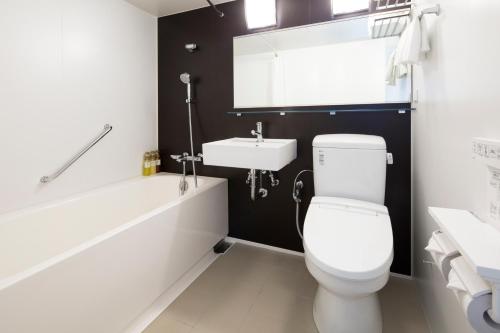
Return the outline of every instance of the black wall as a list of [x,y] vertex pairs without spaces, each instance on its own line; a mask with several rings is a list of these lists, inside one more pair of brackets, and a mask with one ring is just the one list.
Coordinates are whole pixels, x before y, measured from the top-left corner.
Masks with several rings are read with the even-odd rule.
[[[411,128],[410,113],[400,114],[393,112],[340,113],[334,116],[320,114],[279,116],[275,115],[234,117],[225,113],[233,110],[233,37],[250,33],[245,24],[243,1],[239,0],[219,6],[226,14],[222,20],[209,7],[159,19],[159,146],[162,154],[164,171],[180,172],[179,165],[165,157],[189,151],[188,118],[185,101],[186,96],[185,86],[179,80],[179,74],[189,72],[196,78],[195,91],[196,101],[193,111],[195,151],[201,152],[201,143],[238,136],[249,137],[257,121],[264,122],[264,136],[271,138],[296,138],[298,142],[298,159],[278,173],[281,181],[279,188],[270,190],[269,198],[255,202],[250,201],[249,187],[245,183],[248,170],[202,166],[198,166],[200,175],[229,178],[229,202],[230,236],[298,251],[302,251],[302,244],[295,228],[295,205],[291,197],[293,179],[300,170],[312,167],[312,141],[315,135],[335,133],[355,133],[379,135],[386,139],[389,151],[394,154],[395,165],[388,168],[386,204],[389,208],[394,232],[395,256],[392,271],[403,274],[411,274]],[[330,20],[330,0],[278,0],[278,29]],[[313,191],[312,175],[305,175],[306,199],[302,206],[302,219]],[[185,43],[197,43],[200,51],[190,54],[184,49]]]

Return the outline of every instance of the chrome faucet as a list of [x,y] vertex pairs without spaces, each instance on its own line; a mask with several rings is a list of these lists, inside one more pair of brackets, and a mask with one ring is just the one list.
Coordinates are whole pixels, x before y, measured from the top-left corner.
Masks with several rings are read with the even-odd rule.
[[250,134],[257,137],[257,142],[262,142],[264,141],[263,137],[262,122],[257,122],[256,124],[257,128],[256,130],[252,130]]
[[189,186],[186,180],[186,163],[189,161],[198,162],[202,162],[203,158],[203,154],[199,154],[193,158],[194,157],[190,156],[187,152],[185,152],[181,155],[171,155],[170,157],[174,160],[179,163],[182,163],[183,169],[182,177],[180,181],[179,186],[180,195],[184,195],[187,190],[188,190]]
[[171,155],[171,158],[177,162],[182,164],[183,169],[182,178],[180,179],[179,186],[179,192],[181,196],[184,195],[187,190],[188,190],[189,186],[186,180],[186,164],[188,160],[189,155],[188,153],[184,153],[181,155]]

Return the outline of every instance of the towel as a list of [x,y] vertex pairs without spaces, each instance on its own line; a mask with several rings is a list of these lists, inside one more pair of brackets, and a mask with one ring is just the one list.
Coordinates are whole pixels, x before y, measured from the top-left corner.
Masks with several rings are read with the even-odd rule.
[[388,62],[387,66],[386,79],[386,84],[391,86],[395,86],[396,84],[396,80],[405,76],[408,74],[408,66],[404,64],[399,64],[399,65],[395,63],[396,53],[396,49],[391,55]]
[[426,55],[431,49],[428,31],[427,25],[425,21],[425,15],[420,19],[421,35],[421,59],[425,58]]
[[424,59],[426,54],[431,50],[428,32],[424,17],[420,18],[419,15],[414,15],[412,20],[401,36],[397,49],[395,57],[395,65],[405,64],[409,65],[413,64],[417,64]]
[[395,62],[397,65],[402,64],[415,64],[419,63],[421,51],[421,27],[419,18],[415,16],[405,30],[401,36],[397,49],[395,58]]

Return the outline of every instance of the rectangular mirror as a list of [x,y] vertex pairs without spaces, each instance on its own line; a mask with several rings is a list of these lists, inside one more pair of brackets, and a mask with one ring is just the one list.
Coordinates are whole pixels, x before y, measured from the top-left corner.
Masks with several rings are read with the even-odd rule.
[[[402,103],[410,101],[411,87],[410,71],[405,75],[396,79],[391,86],[387,81],[390,59],[397,46],[399,37],[373,38],[370,27],[374,23],[368,16],[358,18],[261,33],[234,38],[234,108],[254,108],[361,104]],[[387,29],[403,29],[395,26]]]

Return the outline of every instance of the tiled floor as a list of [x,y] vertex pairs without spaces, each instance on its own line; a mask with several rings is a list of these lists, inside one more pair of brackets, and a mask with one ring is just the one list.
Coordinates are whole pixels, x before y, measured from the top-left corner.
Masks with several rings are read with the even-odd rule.
[[[312,307],[316,283],[307,271],[303,258],[291,255],[281,254],[257,248],[237,244],[222,256],[206,271],[167,309],[146,329],[144,333],[224,333],[228,332],[251,333],[317,333],[312,316]],[[380,294],[384,320],[384,333],[429,333],[426,323],[418,303],[413,281],[391,278],[389,283]]]

